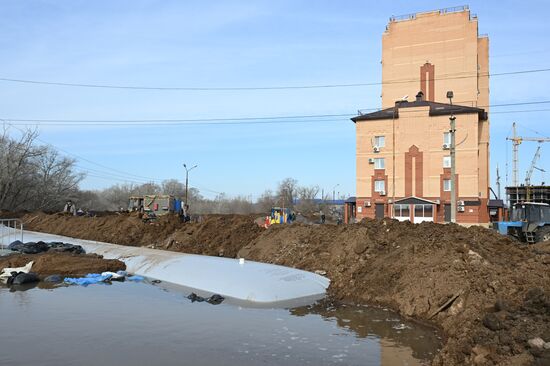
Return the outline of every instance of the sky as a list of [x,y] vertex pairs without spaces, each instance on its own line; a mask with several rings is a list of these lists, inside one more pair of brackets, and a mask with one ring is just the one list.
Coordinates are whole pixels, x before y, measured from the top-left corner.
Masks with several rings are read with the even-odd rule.
[[[457,5],[446,1],[311,1],[291,0],[265,1],[81,0],[29,1],[3,0],[0,5],[3,20],[0,24],[0,78],[69,83],[159,87],[240,88],[282,86],[371,83],[381,82],[381,37],[390,16],[442,8]],[[77,169],[88,174],[80,186],[84,189],[100,189],[115,184],[186,179],[183,164],[199,166],[189,173],[190,186],[197,187],[206,198],[221,193],[255,199],[266,189],[275,190],[279,181],[292,176],[302,185],[318,185],[322,190],[346,196],[355,195],[355,128],[349,118],[360,109],[381,107],[381,85],[336,88],[265,90],[146,90],[72,87],[0,81],[0,118],[13,126],[10,131],[16,136],[18,128],[35,127],[40,130],[39,143],[54,145],[62,153],[77,159]],[[490,36],[490,73],[550,68],[549,25],[544,1],[500,1],[470,1],[469,9],[479,17],[479,32]],[[500,169],[502,187],[511,181],[511,145],[506,139],[515,120],[519,136],[550,136],[550,103],[491,108],[491,175],[493,188],[497,164]],[[491,77],[490,104],[549,101],[550,72]],[[19,122],[19,120],[201,120],[192,122],[121,122],[106,124]],[[524,142],[520,147],[520,180],[524,179],[538,143]],[[550,142],[544,146],[537,166],[550,171]],[[329,117],[266,120],[255,117],[337,115]],[[533,172],[532,182],[550,181],[550,173]],[[203,121],[229,118],[251,118],[244,121]]]

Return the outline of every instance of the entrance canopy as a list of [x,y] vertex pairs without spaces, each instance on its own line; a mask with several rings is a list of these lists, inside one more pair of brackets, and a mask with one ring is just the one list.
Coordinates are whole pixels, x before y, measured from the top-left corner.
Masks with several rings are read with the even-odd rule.
[[410,196],[410,197],[403,198],[395,201],[394,203],[397,204],[409,205],[412,204],[416,205],[416,204],[420,205],[421,204],[432,204],[436,205],[437,203],[438,202],[428,200],[423,198],[419,198],[414,196]]

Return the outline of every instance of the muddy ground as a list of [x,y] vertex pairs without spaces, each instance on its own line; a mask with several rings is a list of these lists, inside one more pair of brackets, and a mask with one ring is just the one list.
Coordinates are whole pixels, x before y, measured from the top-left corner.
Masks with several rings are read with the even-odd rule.
[[79,277],[84,276],[90,273],[101,273],[107,271],[112,271],[125,270],[126,266],[123,262],[113,259],[105,259],[101,256],[93,254],[79,254],[52,252],[46,252],[38,254],[14,254],[0,258],[0,269],[8,267],[12,268],[25,266],[30,261],[34,261],[31,271],[35,273],[42,279],[47,276],[56,274],[62,276]]
[[335,301],[384,305],[415,319],[431,323],[442,329],[447,338],[442,350],[433,361],[433,365],[511,365],[550,365],[550,350],[541,345],[529,345],[530,339],[539,338],[550,343],[550,243],[526,246],[488,229],[424,223],[416,225],[389,220],[369,220],[353,225],[308,225],[298,224],[261,228],[254,224],[254,217],[233,215],[212,215],[204,218],[202,222],[181,224],[176,217],[164,217],[155,224],[144,224],[137,216],[128,214],[91,218],[34,213],[22,216],[26,229],[127,245],[143,245],[183,252],[230,257],[241,256],[248,259],[285,265],[312,271],[324,271],[331,280],[329,296]]

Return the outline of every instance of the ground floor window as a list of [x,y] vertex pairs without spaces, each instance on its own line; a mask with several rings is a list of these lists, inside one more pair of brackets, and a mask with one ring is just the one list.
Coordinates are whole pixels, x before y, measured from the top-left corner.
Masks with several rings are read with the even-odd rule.
[[414,216],[417,217],[421,217],[432,218],[433,216],[433,205],[429,204],[417,204],[415,205],[414,206]]
[[394,217],[405,217],[409,218],[410,216],[410,206],[407,204],[395,204],[394,207]]

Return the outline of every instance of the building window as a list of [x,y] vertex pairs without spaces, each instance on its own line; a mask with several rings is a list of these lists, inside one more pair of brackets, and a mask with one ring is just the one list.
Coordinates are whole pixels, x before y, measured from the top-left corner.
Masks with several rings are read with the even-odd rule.
[[380,147],[378,148],[385,147],[385,136],[375,136],[374,141],[374,147]]
[[377,169],[385,169],[385,158],[375,158],[374,161],[374,168]]
[[374,188],[375,192],[385,192],[385,181],[383,180],[375,180],[374,184],[375,182]]
[[444,179],[443,182],[443,191],[448,192],[452,191],[451,190],[451,180],[449,179]]
[[394,217],[404,217],[409,218],[410,216],[410,209],[409,205],[403,204],[395,204],[394,207]]
[[450,146],[451,142],[451,137],[450,132],[446,132],[444,133],[443,144],[449,145],[447,146]]
[[443,168],[450,168],[451,166],[451,160],[450,156],[444,156],[443,159]]
[[433,217],[433,205],[429,204],[417,204],[415,205],[414,206],[414,216],[417,217],[424,217],[429,218]]

